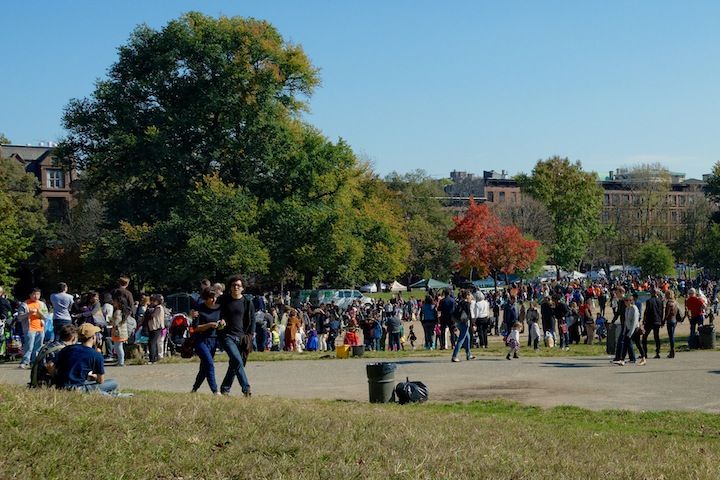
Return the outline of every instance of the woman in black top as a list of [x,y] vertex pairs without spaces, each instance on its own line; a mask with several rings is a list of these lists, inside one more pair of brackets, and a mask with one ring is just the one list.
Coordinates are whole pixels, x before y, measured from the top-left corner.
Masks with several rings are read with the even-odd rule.
[[217,346],[217,329],[220,325],[220,306],[216,304],[216,295],[215,291],[205,287],[201,294],[201,301],[192,312],[193,322],[193,334],[195,341],[195,350],[200,360],[200,366],[199,371],[191,392],[196,392],[206,379],[213,394],[220,395],[218,389],[215,376],[214,357]]

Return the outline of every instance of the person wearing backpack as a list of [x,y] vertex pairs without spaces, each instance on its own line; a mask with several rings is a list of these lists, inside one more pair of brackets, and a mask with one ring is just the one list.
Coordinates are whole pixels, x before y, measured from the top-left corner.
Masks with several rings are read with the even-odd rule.
[[77,328],[71,324],[65,324],[59,330],[57,334],[58,339],[43,346],[40,350],[31,368],[31,373],[29,386],[33,388],[54,386],[54,378],[56,373],[55,362],[58,353],[67,346],[77,343]]
[[466,359],[471,360],[475,358],[471,353],[471,341],[470,324],[472,320],[472,312],[471,303],[474,299],[471,292],[464,290],[460,292],[460,300],[457,304],[454,316],[459,333],[453,351],[451,362],[460,362],[458,355],[461,348],[464,348],[466,352]]

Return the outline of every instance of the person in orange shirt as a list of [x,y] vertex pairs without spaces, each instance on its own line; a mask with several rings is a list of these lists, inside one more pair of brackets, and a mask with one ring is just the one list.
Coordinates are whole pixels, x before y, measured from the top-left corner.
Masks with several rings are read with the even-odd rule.
[[35,359],[39,350],[42,346],[44,337],[44,317],[43,312],[47,312],[47,308],[44,303],[40,300],[41,294],[40,289],[34,288],[28,300],[21,305],[19,316],[22,322],[24,335],[23,350],[24,354],[20,364],[19,368],[27,369]]

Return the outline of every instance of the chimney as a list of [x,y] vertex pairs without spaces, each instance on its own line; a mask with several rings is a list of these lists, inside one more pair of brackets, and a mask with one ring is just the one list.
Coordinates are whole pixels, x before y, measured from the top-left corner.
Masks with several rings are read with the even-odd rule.
[[613,171],[611,170],[609,171],[608,180],[612,181],[613,179]]

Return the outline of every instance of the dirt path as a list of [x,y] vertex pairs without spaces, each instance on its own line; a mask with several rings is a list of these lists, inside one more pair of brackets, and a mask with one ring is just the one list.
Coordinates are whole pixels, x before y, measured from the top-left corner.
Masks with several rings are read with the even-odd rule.
[[[434,401],[465,401],[477,399],[503,398],[545,407],[572,405],[594,409],[613,408],[636,410],[697,410],[720,413],[720,354],[716,352],[698,351],[680,354],[674,359],[649,360],[646,366],[629,365],[622,367],[612,365],[606,357],[547,358],[523,358],[509,362],[502,357],[450,363],[449,358],[405,358],[392,363],[397,363],[396,381],[409,377],[427,384]],[[365,366],[370,360],[358,359],[336,360],[253,362],[252,355],[247,371],[255,395],[295,398],[367,401],[368,393]],[[139,366],[108,367],[108,376],[117,380],[123,389],[189,392],[198,369],[198,363],[182,363]],[[17,364],[2,364],[0,368],[0,383],[25,384],[29,377],[29,371],[17,369]],[[227,369],[226,362],[216,366],[219,382]],[[237,382],[232,394],[240,394]]]

